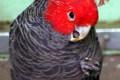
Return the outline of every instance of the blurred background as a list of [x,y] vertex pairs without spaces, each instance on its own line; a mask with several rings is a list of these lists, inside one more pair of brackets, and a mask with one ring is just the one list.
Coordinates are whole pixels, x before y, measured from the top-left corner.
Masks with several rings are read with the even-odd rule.
[[[98,7],[99,13],[99,20],[96,26],[96,28],[98,35],[101,46],[103,51],[104,59],[103,67],[101,75],[101,80],[120,80],[120,0],[114,1],[116,0],[110,0],[109,2],[104,5],[100,7]],[[34,1],[32,0],[0,0],[0,80],[11,80],[10,77],[9,68],[8,63],[9,65],[8,58],[9,54],[8,53],[8,45],[9,33],[8,35],[9,29],[11,27],[9,27],[13,20],[26,8]]]

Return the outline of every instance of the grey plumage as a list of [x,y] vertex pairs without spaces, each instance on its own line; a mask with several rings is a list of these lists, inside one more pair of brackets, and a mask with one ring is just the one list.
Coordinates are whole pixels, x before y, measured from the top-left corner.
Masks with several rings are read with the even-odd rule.
[[[101,68],[102,60],[102,56],[101,51],[96,33],[94,28],[92,28],[88,36],[84,39],[80,41],[73,43],[74,42],[69,42],[69,37],[68,35],[64,35],[60,33],[53,30],[52,25],[48,22],[44,20],[42,13],[46,8],[47,6],[47,0],[35,0],[25,11],[18,16],[11,26],[10,35],[10,40],[9,44],[10,46],[9,50],[10,54],[10,58],[11,72],[12,80],[99,80],[99,76]],[[90,71],[89,68],[82,67],[80,66],[85,65],[81,62],[87,63],[84,59],[84,58],[88,57],[92,59],[94,61],[88,63],[92,64],[91,69]],[[89,70],[91,74],[86,76],[83,68],[87,69]],[[99,62],[98,63],[97,67],[95,62]],[[97,68],[100,70],[95,70],[95,68]]]

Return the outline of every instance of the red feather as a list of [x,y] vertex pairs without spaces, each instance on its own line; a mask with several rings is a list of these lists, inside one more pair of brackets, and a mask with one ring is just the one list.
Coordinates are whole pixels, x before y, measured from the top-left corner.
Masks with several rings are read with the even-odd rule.
[[[59,32],[65,34],[71,34],[74,29],[75,25],[80,26],[84,26],[91,25],[93,28],[96,23],[97,23],[98,19],[98,12],[96,2],[93,0],[49,0],[48,3],[48,7],[46,11],[44,13],[45,20],[49,21],[53,26],[54,29]],[[67,14],[70,12],[73,12],[75,15],[75,21],[70,21]],[[100,0],[100,3],[99,4],[103,3],[104,0]]]
[[104,5],[105,3],[105,1],[109,2],[108,1],[110,0],[104,0],[100,0],[98,6]]

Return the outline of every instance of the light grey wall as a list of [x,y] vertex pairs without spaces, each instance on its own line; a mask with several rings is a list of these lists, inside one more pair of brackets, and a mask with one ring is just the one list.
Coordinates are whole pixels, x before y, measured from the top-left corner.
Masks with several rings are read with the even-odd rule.
[[[0,0],[0,21],[3,20],[1,21],[6,20],[10,20],[10,21],[15,19],[18,14],[19,14],[28,6],[34,1],[32,0]],[[99,10],[99,20],[102,21],[115,21],[120,19],[120,0],[111,0],[107,3],[105,3],[107,4],[98,8]]]

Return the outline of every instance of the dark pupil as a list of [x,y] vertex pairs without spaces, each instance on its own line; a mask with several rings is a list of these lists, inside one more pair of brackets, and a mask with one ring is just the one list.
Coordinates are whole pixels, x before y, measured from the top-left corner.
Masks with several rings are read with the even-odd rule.
[[74,18],[74,13],[72,12],[69,13],[70,18]]

